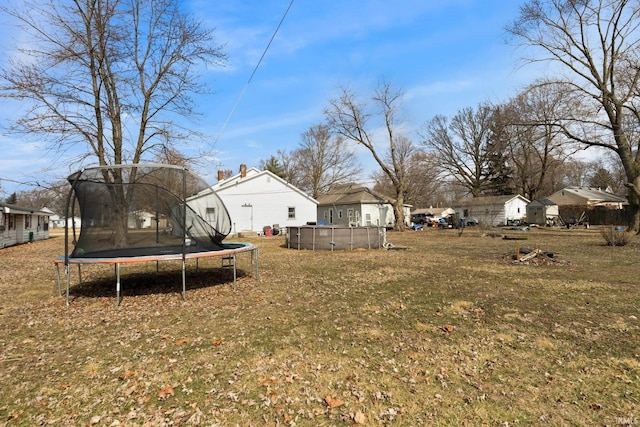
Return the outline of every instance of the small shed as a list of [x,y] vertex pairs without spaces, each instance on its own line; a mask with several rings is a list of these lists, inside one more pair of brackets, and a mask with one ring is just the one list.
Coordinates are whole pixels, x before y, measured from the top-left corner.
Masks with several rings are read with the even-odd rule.
[[523,222],[526,218],[526,207],[530,201],[521,195],[501,195],[499,196],[483,196],[472,198],[461,199],[454,203],[454,208],[459,218],[476,220],[480,224],[489,226],[504,225],[512,223]]
[[529,224],[546,225],[553,225],[558,223],[559,215],[559,208],[556,203],[546,198],[536,199],[527,205],[526,212],[526,219]]

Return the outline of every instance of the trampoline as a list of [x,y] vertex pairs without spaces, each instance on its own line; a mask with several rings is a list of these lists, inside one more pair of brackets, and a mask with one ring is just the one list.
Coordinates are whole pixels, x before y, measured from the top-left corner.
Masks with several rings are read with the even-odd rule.
[[[65,232],[65,255],[55,258],[58,292],[62,293],[60,265],[64,265],[66,280],[66,302],[68,306],[71,282],[70,265],[77,265],[79,278],[82,283],[81,266],[89,264],[113,264],[115,269],[117,302],[119,306],[121,287],[120,264],[168,261],[182,261],[182,295],[186,300],[186,260],[214,257],[220,257],[222,266],[233,269],[234,287],[237,276],[237,255],[241,253],[251,253],[251,273],[258,277],[258,249],[256,245],[240,242],[223,242],[231,230],[231,220],[224,204],[203,180],[182,167],[156,164],[134,164],[136,165],[98,166],[81,170],[68,177],[71,187],[67,200]],[[79,236],[75,218],[79,218]]]

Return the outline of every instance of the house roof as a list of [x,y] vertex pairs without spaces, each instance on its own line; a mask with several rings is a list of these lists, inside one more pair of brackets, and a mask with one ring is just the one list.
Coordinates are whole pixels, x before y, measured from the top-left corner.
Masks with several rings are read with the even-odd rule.
[[258,178],[266,175],[273,180],[277,181],[291,190],[301,195],[314,203],[319,203],[315,199],[270,171],[266,170],[260,170],[254,167],[246,169],[246,173],[244,177],[239,173],[228,178],[220,181],[197,194],[195,197],[203,196],[212,192],[222,192],[227,188],[233,187],[239,185],[249,185]]
[[529,204],[529,200],[524,197],[520,195],[500,195],[498,196],[481,196],[477,197],[460,199],[455,202],[453,206],[475,206],[498,205],[503,205],[515,199],[520,199]]
[[555,200],[557,204],[562,201],[562,199],[568,200],[583,201],[583,203],[597,204],[600,203],[619,203],[626,204],[627,200],[625,197],[619,196],[612,193],[595,188],[570,186],[556,192],[549,196],[548,199]]
[[531,204],[538,204],[546,206],[554,206],[558,204],[555,202],[546,198],[540,198],[542,199],[537,199],[531,202]]
[[318,196],[318,203],[320,206],[335,205],[340,205],[363,204],[393,203],[394,200],[384,196],[359,184],[349,184],[339,186],[328,193]]
[[26,207],[23,207],[11,204],[4,203],[0,203],[0,211],[7,213],[28,214],[47,215],[51,214],[48,212],[39,210]]

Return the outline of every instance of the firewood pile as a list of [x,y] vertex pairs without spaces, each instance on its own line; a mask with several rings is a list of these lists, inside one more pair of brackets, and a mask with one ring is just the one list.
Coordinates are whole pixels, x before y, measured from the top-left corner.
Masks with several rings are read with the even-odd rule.
[[557,259],[556,254],[552,252],[542,250],[538,248],[534,249],[528,248],[516,248],[516,250],[505,255],[505,259],[513,264],[532,265],[547,265],[566,264],[567,262]]

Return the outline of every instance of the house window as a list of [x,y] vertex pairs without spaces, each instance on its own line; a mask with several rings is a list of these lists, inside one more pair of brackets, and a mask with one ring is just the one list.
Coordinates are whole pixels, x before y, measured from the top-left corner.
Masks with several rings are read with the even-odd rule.
[[294,219],[296,218],[295,211],[295,207],[288,207],[288,219]]
[[15,229],[15,215],[9,214],[8,215],[8,230]]
[[366,223],[367,226],[371,226],[372,224],[371,218],[371,214],[370,213],[366,213],[365,217]]
[[342,210],[338,210],[338,218],[341,219],[343,218],[343,212]]
[[31,228],[32,216],[30,215],[25,215],[25,229],[29,229]]

